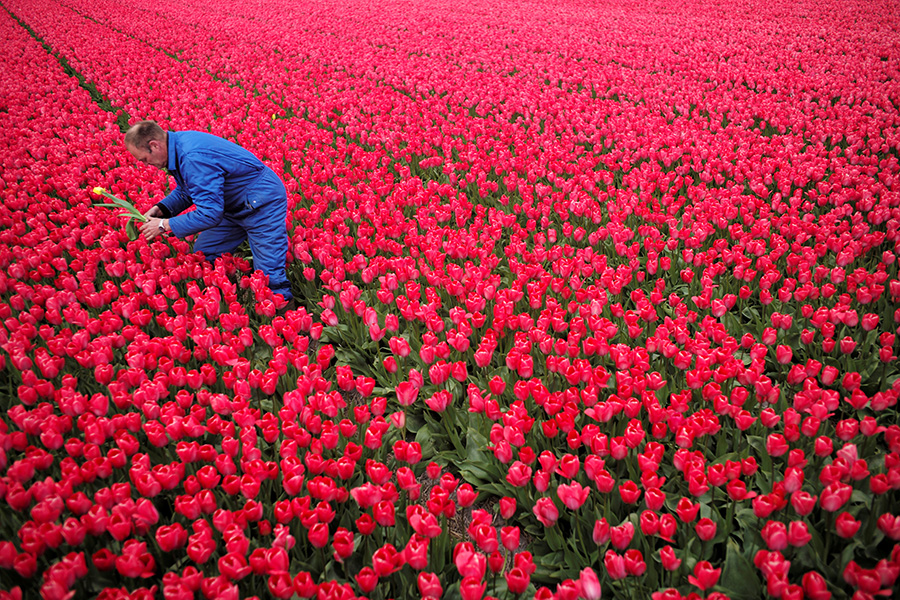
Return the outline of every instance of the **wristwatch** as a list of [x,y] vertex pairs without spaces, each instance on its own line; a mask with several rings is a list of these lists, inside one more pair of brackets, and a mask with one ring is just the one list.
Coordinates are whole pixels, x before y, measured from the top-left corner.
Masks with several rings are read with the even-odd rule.
[[158,227],[159,231],[159,233],[164,233],[168,231],[169,231],[168,223],[168,219],[160,219]]

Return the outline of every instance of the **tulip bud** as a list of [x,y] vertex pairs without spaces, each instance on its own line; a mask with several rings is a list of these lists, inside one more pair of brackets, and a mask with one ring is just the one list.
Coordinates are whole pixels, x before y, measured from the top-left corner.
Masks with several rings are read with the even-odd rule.
[[602,595],[601,585],[596,574],[592,568],[588,567],[581,571],[578,583],[581,597],[587,600],[599,600]]

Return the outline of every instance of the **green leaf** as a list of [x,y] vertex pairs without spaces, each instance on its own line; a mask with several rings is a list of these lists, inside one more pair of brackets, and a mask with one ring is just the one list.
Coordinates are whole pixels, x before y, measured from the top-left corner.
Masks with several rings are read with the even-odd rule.
[[738,510],[734,515],[734,519],[739,525],[740,531],[744,532],[743,539],[744,545],[748,544],[750,541],[748,534],[755,532],[758,527],[759,519],[751,508],[744,508]]
[[870,508],[871,504],[872,496],[861,490],[854,490],[851,494],[850,501],[852,503],[859,503],[864,505]]
[[423,458],[432,456],[435,452],[433,437],[431,432],[427,427],[423,427],[418,430],[415,441],[419,443],[422,450]]
[[557,525],[552,527],[544,527],[544,536],[552,550],[563,550],[565,547],[565,540],[559,531]]
[[873,360],[868,362],[868,366],[861,374],[863,381],[867,381],[873,375],[882,367],[880,361]]
[[760,463],[760,471],[764,473],[770,473],[772,470],[772,460],[765,446],[765,439],[760,436],[747,436],[747,440],[750,446],[757,451]]
[[[484,492],[493,494],[499,497],[510,496],[509,490],[505,488],[502,484],[496,483],[478,483],[478,492]],[[477,467],[468,464],[463,470],[468,469],[475,469],[489,475],[489,473]],[[488,481],[497,481],[497,479],[492,479]]]
[[505,490],[498,485],[489,483],[498,480],[497,474],[482,467],[487,465],[477,465],[469,463],[464,463],[460,468],[460,472],[464,479],[471,484],[478,487],[479,491],[491,491],[501,496],[506,495]]
[[[419,415],[408,413],[407,412],[406,425],[407,430],[413,433],[417,433],[425,424],[425,420]],[[372,392],[378,395],[384,395],[383,393],[379,392]]]
[[126,232],[129,239],[133,241],[137,239],[139,234],[135,225],[134,219],[129,219],[126,225]]
[[742,554],[741,549],[733,539],[728,539],[726,558],[719,584],[733,600],[751,600],[763,597],[763,587],[756,570],[752,563]]
[[738,331],[741,329],[739,320],[735,315],[730,312],[726,312],[720,319],[721,321],[729,331]]
[[811,537],[809,546],[812,551],[810,554],[816,558],[820,569],[824,570],[825,564],[821,559],[825,554],[825,550],[823,540],[816,528],[810,526],[809,531]]
[[845,565],[855,558],[856,551],[859,544],[857,541],[853,541],[850,543],[848,543],[841,553],[841,558],[839,564]]
[[142,221],[147,221],[147,218],[129,202],[116,197],[108,193],[104,193],[104,196],[111,199],[113,203],[98,204],[97,206],[120,208],[124,209],[136,218],[138,218]]
[[744,308],[741,314],[749,320],[754,321],[759,320],[760,316],[759,312],[754,308],[749,306]]
[[486,450],[489,440],[478,430],[478,420],[481,416],[469,413],[466,441],[467,459],[473,463],[484,463],[490,460],[491,457],[487,454]]
[[534,558],[535,562],[548,568],[557,566],[562,560],[564,555],[562,551],[556,551],[543,555],[536,555]]

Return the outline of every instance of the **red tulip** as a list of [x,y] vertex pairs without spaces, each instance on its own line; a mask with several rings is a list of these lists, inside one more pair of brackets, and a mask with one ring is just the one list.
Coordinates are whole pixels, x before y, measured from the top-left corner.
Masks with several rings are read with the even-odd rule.
[[316,594],[318,587],[313,581],[309,572],[302,571],[296,575],[293,580],[294,589],[299,596],[303,598],[310,598]]
[[521,594],[526,590],[530,582],[530,576],[522,571],[520,568],[512,568],[505,576],[508,589],[512,594]]
[[406,510],[407,520],[415,532],[430,539],[440,535],[442,530],[435,516],[417,505],[410,505]]
[[630,522],[626,521],[618,526],[609,528],[610,538],[613,546],[620,550],[625,548],[630,544],[634,534],[634,525]]
[[550,498],[543,497],[538,499],[533,509],[534,514],[544,527],[552,527],[556,522],[559,516],[558,510]]
[[502,518],[507,519],[511,518],[514,513],[515,515],[516,506],[516,502],[515,498],[507,497],[502,497],[499,502],[500,510],[500,514]]
[[463,600],[479,600],[483,597],[487,584],[474,577],[464,577],[460,584],[460,595]]
[[223,555],[218,561],[219,571],[225,576],[234,581],[242,579],[251,573],[252,569],[248,564],[244,556],[233,552]]
[[616,553],[612,550],[608,550],[604,556],[604,565],[610,578],[616,580],[625,578],[627,575],[624,558]]
[[336,557],[340,559],[348,558],[353,553],[354,547],[354,537],[352,532],[339,526],[334,534],[332,542],[334,548]]
[[294,585],[289,573],[282,571],[283,572],[272,573],[267,580],[267,588],[273,597],[284,599],[292,597],[295,591]]
[[766,449],[769,454],[774,457],[782,456],[789,450],[789,446],[783,435],[775,433],[768,435],[766,442]]
[[414,534],[410,539],[401,553],[402,561],[414,569],[421,570],[427,567],[428,563],[428,550],[429,542],[428,538]]
[[787,532],[787,540],[790,545],[797,547],[801,547],[807,544],[811,539],[811,535],[805,522],[799,521],[794,521],[789,524]]
[[480,580],[483,578],[487,564],[486,558],[483,554],[476,552],[472,545],[466,542],[457,544],[454,550],[454,562],[460,574],[463,578],[470,578],[476,580]]
[[834,482],[825,488],[820,496],[820,506],[825,510],[829,512],[835,512],[843,506],[849,499],[852,491],[852,487],[838,482]]
[[385,577],[399,569],[402,565],[402,556],[391,544],[387,543],[375,551],[372,556],[372,565],[375,572],[378,577]]
[[682,561],[676,557],[674,550],[671,546],[667,545],[660,550],[660,557],[663,568],[670,571],[676,571],[680,566]]
[[520,531],[518,526],[506,526],[501,529],[501,542],[504,547],[505,548],[510,551],[516,550],[519,546],[520,542]]
[[389,345],[392,352],[399,357],[405,357],[409,355],[411,351],[410,345],[406,339],[394,335],[389,341]]
[[831,455],[833,451],[833,443],[831,439],[823,436],[821,436],[816,439],[814,449],[816,456],[822,457]]
[[632,576],[640,576],[644,574],[646,570],[646,564],[640,551],[636,549],[628,549],[623,556],[626,572]]
[[467,483],[463,483],[457,491],[457,497],[459,506],[464,508],[472,505],[478,497],[478,493],[474,491],[471,485]]
[[793,355],[792,349],[788,346],[784,345],[779,345],[776,349],[776,359],[778,363],[783,364],[788,364],[792,361]]
[[804,574],[802,580],[803,591],[810,600],[830,600],[832,595],[824,578],[818,572],[812,571]]
[[768,521],[761,531],[763,539],[769,549],[774,550],[784,550],[788,545],[787,532],[787,528],[783,523],[775,521]]
[[440,598],[443,592],[443,588],[437,575],[433,573],[421,572],[417,578],[417,586],[423,598]]
[[506,478],[507,482],[516,487],[521,487],[526,485],[531,481],[532,469],[525,464],[519,461],[515,461],[510,467],[507,473]]
[[707,561],[699,561],[695,566],[693,574],[688,576],[689,582],[704,591],[716,585],[718,581],[721,569],[713,569],[711,564]]
[[418,395],[419,387],[408,381],[404,381],[396,386],[396,391],[398,402],[403,406],[408,406],[414,403]]
[[696,518],[701,505],[692,503],[687,497],[682,497],[679,501],[676,508],[676,513],[681,521],[687,523],[691,522]]
[[715,537],[717,528],[715,522],[708,518],[702,518],[696,523],[695,530],[698,536],[702,540],[707,541]]
[[879,516],[877,522],[878,529],[884,533],[884,535],[893,540],[900,540],[900,517],[889,513],[886,513]]
[[586,600],[600,600],[602,594],[602,590],[597,575],[591,567],[583,568],[578,581],[578,585],[580,592],[580,596]]
[[572,482],[570,485],[562,484],[558,487],[557,492],[560,499],[565,506],[571,510],[577,510],[584,504],[590,492],[590,488],[584,488],[576,482]]
[[374,505],[373,510],[373,515],[376,522],[383,527],[392,527],[395,523],[395,511],[393,503],[386,501],[381,501]]
[[633,481],[628,480],[618,486],[619,492],[622,499],[626,504],[633,504],[637,502],[641,495],[641,491]]

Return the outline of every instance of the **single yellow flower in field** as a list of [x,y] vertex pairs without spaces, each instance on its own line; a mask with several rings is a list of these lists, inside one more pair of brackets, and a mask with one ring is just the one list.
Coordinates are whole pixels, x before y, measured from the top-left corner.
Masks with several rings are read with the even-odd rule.
[[105,188],[101,187],[97,186],[99,187],[94,187],[92,191],[93,191],[94,194],[101,195],[105,193],[103,192],[106,192]]

